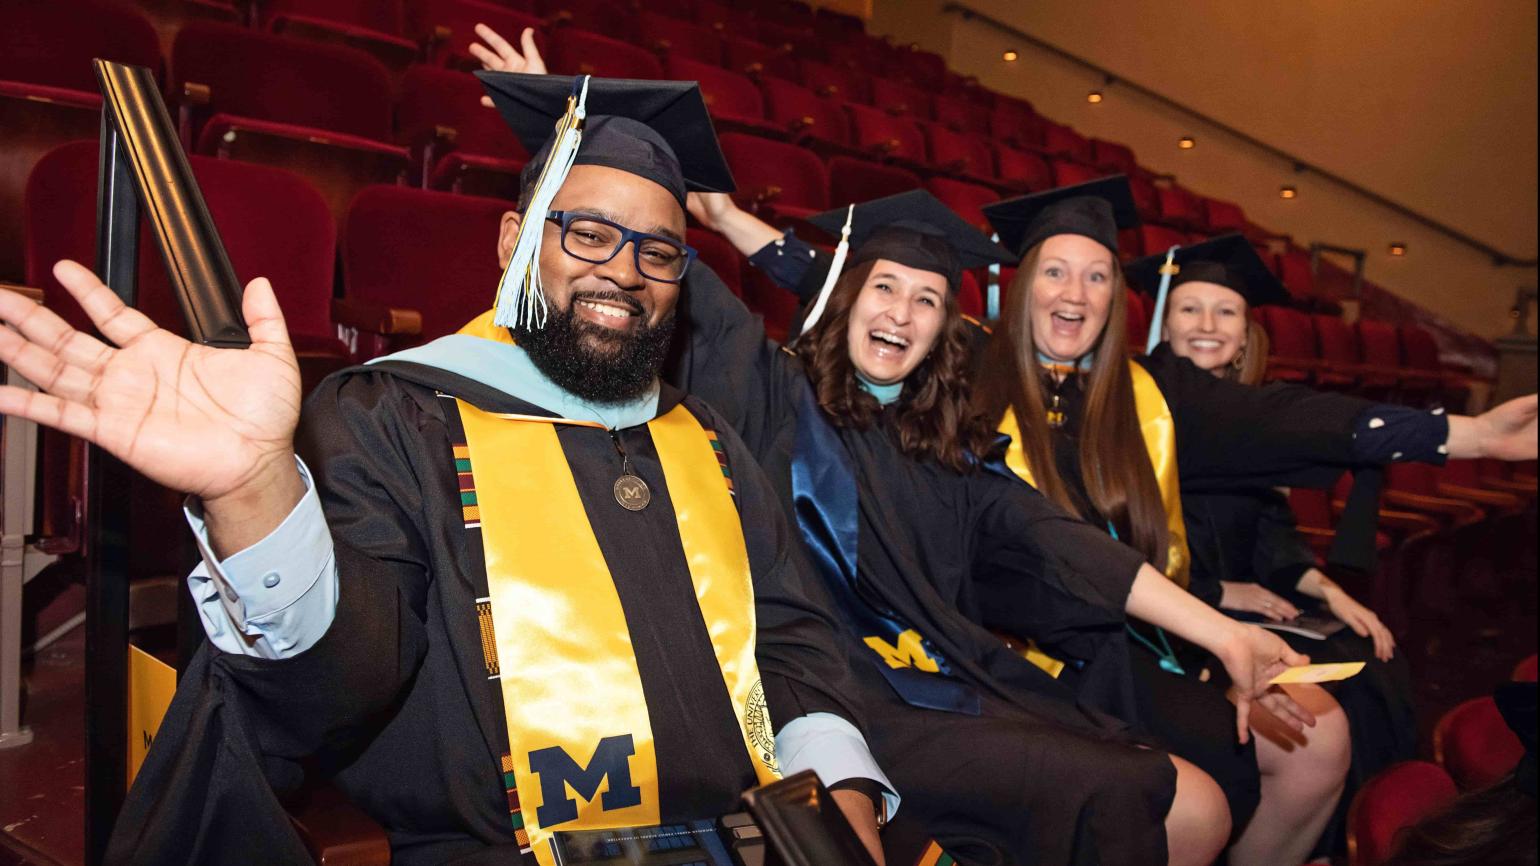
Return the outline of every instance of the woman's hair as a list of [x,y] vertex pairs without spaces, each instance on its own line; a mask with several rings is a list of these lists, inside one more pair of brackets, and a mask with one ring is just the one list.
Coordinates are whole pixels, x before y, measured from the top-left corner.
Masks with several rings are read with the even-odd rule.
[[[1137,416],[1127,342],[1127,300],[1122,269],[1114,260],[1111,283],[1111,304],[1105,327],[1092,349],[1095,358],[1086,376],[1084,413],[1080,428],[1079,454],[1083,486],[1094,509],[1111,522],[1122,539],[1162,570],[1168,562],[1169,531],[1163,502]],[[997,421],[1008,407],[1013,411],[1021,432],[1022,444],[1037,489],[1071,512],[1091,520],[1059,473],[1046,414],[1045,386],[1031,321],[1032,284],[1040,255],[1041,243],[1028,251],[1013,279],[1000,329],[988,347],[978,393],[978,405],[985,417]]]
[[1535,866],[1537,859],[1536,835],[1537,827],[1535,798],[1524,794],[1512,776],[1488,788],[1465,794],[1439,811],[1398,834],[1394,853],[1387,862],[1388,866]]
[[[995,439],[989,425],[971,409],[969,336],[954,292],[946,291],[944,300],[943,324],[931,351],[904,380],[902,395],[896,406],[893,426],[898,445],[905,455],[918,459],[932,459],[957,472],[970,471],[975,463],[973,456],[984,454]],[[794,349],[810,377],[818,403],[835,425],[865,430],[878,420],[882,406],[860,386],[850,354],[847,335],[851,311],[876,262],[866,262],[850,268],[838,278],[820,322],[796,342]]]

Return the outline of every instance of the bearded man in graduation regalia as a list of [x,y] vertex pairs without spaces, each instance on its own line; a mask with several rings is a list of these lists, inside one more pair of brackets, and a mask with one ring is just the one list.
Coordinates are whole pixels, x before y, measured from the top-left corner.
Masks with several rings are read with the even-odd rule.
[[695,85],[485,74],[502,114],[517,126],[558,129],[528,168],[519,214],[506,215],[498,244],[507,266],[495,308],[455,334],[329,377],[301,407],[298,370],[271,287],[260,278],[246,288],[243,311],[254,342],[246,351],[192,346],[126,307],[84,267],[62,262],[55,272],[116,349],[12,293],[0,292],[0,316],[21,334],[0,328],[0,358],[40,385],[42,394],[0,390],[0,409],[94,441],[160,483],[182,490],[204,560],[188,580],[209,640],[190,665],[121,817],[107,859],[119,863],[308,862],[279,798],[311,776],[328,778],[388,831],[397,864],[553,862],[552,833],[710,818],[736,809],[741,792],[790,770],[815,769],[875,854],[877,814],[897,804],[844,699],[849,671],[815,575],[797,560],[773,492],[733,431],[711,408],[658,382],[682,280],[697,263],[684,241],[686,190],[730,191],[731,181]]

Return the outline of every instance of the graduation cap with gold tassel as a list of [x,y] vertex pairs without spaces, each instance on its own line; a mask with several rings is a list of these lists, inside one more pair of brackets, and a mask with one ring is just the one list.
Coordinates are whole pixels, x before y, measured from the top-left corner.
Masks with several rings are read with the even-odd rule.
[[693,82],[646,81],[479,71],[477,75],[503,118],[532,155],[521,178],[523,214],[510,261],[498,289],[495,323],[505,327],[543,327],[546,318],[547,304],[540,285],[539,263],[547,213],[572,169],[579,165],[596,165],[627,172],[662,186],[683,208],[687,192],[732,192],[736,188],[714,132],[699,86]]

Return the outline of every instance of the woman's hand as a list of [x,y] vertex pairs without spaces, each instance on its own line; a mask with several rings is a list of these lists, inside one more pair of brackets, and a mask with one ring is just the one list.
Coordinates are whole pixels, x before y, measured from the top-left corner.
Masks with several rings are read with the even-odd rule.
[[[53,312],[17,294],[0,289],[0,319],[16,330],[0,327],[0,363],[11,366],[42,390],[38,392],[0,385],[0,413],[29,419],[96,444],[155,482],[202,498],[222,556],[238,551],[278,525],[305,490],[296,466],[292,443],[302,401],[299,371],[279,306],[267,279],[255,279],[245,288],[242,310],[252,341],[248,349],[222,349],[194,344],[157,326],[140,312],[128,307],[88,269],[68,260],[55,265],[54,274],[113,346],[74,329]],[[216,511],[228,517],[234,533],[219,537]]]
[[1298,617],[1301,611],[1288,601],[1257,583],[1245,582],[1221,581],[1222,593],[1219,606],[1224,609],[1255,613],[1261,615],[1274,622],[1280,622]]
[[1249,721],[1253,703],[1259,703],[1297,732],[1315,724],[1315,717],[1280,689],[1269,685],[1270,681],[1287,668],[1309,664],[1309,658],[1295,651],[1277,636],[1257,626],[1235,622],[1229,633],[1213,650],[1234,683],[1231,696],[1237,707],[1237,731],[1239,742],[1244,743],[1249,740]]
[[1396,644],[1392,634],[1375,613],[1351,597],[1339,586],[1333,583],[1323,587],[1323,599],[1333,614],[1361,637],[1372,638],[1376,657],[1382,661],[1388,661],[1393,657]]
[[[490,71],[547,75],[547,67],[534,41],[534,28],[524,28],[520,38],[521,51],[516,49],[493,29],[483,24],[476,24],[475,33],[486,45],[474,42],[469,45],[469,51],[482,65],[483,69]],[[481,100],[483,105],[490,107],[495,106],[490,97],[484,95]]]
[[1451,416],[1449,420],[1450,430],[1447,445],[1448,456],[1458,459],[1467,459],[1484,457],[1510,461],[1535,460],[1540,447],[1537,443],[1537,413],[1540,409],[1536,394],[1510,400],[1476,417]]

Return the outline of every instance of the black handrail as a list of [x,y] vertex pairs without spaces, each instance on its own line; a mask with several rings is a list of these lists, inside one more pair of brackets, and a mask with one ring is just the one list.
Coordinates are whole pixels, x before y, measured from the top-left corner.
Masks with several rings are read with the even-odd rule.
[[[203,344],[234,348],[249,347],[250,339],[241,316],[241,287],[212,220],[150,70],[97,59],[94,66],[104,99],[101,125],[97,226],[97,274],[131,307],[136,303],[140,215],[145,215],[161,251],[191,338]],[[120,486],[131,470],[99,448],[88,448],[84,496],[87,525],[86,738],[85,838],[87,863],[100,864],[126,791],[128,746],[127,730],[129,502],[109,488]]]
[[1540,265],[1540,259],[1513,256],[1444,223],[1248,134],[1152,89],[1134,82],[1087,59],[959,2],[946,2],[941,12],[959,14],[966,20],[981,21],[1035,47],[1086,68],[1107,80],[1167,107],[1185,114],[1204,124],[1292,165],[1296,171],[1308,171],[1405,218],[1445,235],[1488,256],[1495,266],[1527,268]]

